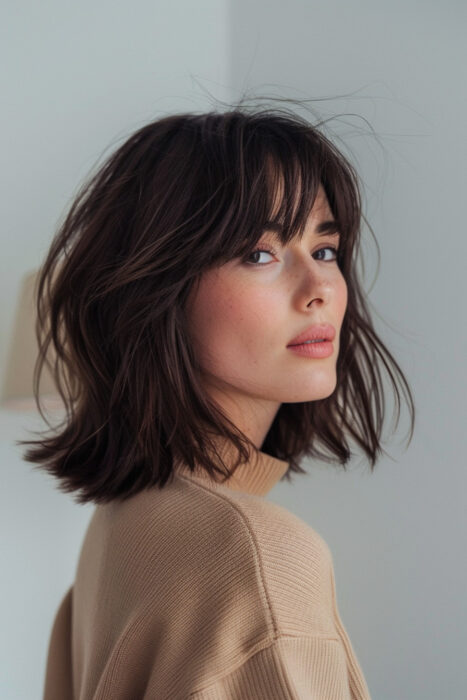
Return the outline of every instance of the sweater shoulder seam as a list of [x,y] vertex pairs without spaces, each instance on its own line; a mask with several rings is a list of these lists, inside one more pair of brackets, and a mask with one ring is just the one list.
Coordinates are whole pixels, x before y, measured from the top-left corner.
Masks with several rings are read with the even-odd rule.
[[281,635],[277,622],[274,615],[266,580],[260,549],[256,536],[247,516],[240,507],[227,496],[227,494],[223,494],[213,491],[202,483],[192,481],[189,477],[181,475],[176,475],[181,479],[189,484],[199,488],[205,492],[208,493],[227,504],[237,513],[244,525],[253,545],[253,551],[255,562],[258,568],[261,582],[268,608],[269,616],[274,634],[274,639]]

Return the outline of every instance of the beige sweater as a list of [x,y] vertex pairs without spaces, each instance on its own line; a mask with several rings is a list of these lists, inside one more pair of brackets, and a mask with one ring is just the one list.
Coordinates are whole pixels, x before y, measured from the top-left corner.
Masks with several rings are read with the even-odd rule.
[[[371,696],[338,612],[332,557],[325,540],[299,517],[263,498],[287,471],[288,463],[257,451],[226,484],[217,483],[201,472],[191,473],[186,465],[177,465],[174,481],[161,489],[155,487],[132,496],[126,501],[96,506],[84,539],[75,576],[57,611],[50,638],[43,700],[363,700]],[[222,452],[227,459],[233,453],[226,446]]]

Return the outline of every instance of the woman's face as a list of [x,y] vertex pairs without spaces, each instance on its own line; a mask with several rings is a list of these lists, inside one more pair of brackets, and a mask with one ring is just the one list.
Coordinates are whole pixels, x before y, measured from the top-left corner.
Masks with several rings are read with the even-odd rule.
[[[265,230],[256,248],[275,250],[274,254],[263,252],[252,254],[246,260],[237,259],[205,272],[195,293],[189,298],[187,309],[189,332],[202,367],[206,390],[221,406],[235,424],[260,447],[281,403],[307,402],[328,397],[336,388],[336,364],[339,351],[340,331],[347,304],[347,285],[336,261],[336,254],[328,246],[339,247],[339,236],[331,233],[318,235],[316,229],[321,222],[334,220],[325,193],[321,186],[301,241],[295,240],[282,247],[273,231]],[[330,323],[336,328],[332,354],[320,359],[298,355],[287,346],[297,335],[314,323]]]

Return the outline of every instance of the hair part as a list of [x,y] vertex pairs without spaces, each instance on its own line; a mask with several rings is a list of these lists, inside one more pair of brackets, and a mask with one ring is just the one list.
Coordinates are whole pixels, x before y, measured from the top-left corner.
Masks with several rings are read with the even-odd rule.
[[[321,184],[341,236],[337,261],[348,286],[348,303],[341,330],[336,389],[327,399],[281,405],[260,449],[289,463],[286,479],[293,473],[307,473],[298,464],[305,455],[346,466],[352,455],[347,438],[353,438],[369,459],[372,470],[382,450],[381,438],[386,398],[381,375],[383,364],[394,388],[400,416],[399,382],[410,406],[412,439],[415,411],[410,389],[398,364],[376,333],[356,269],[362,213],[358,176],[354,168],[320,129],[293,113],[266,110],[249,113],[239,108],[224,112],[174,114],[151,122],[133,133],[83,185],[53,239],[36,281],[38,357],[34,371],[34,394],[40,413],[39,382],[44,362],[51,369],[67,415],[50,436],[15,442],[31,446],[22,457],[57,477],[64,492],[78,492],[77,503],[123,500],[143,489],[158,485],[161,489],[173,476],[175,460],[182,460],[193,469],[198,461],[213,478],[227,478],[249,455],[250,441],[206,394],[201,379],[201,369],[188,338],[185,311],[188,295],[206,270],[248,253],[257,244],[266,221],[281,222],[281,243],[301,235]],[[209,454],[214,447],[209,434],[227,437],[238,450],[239,461],[231,468]],[[47,355],[51,345],[56,358],[53,366]],[[274,206],[280,191],[279,210]]]

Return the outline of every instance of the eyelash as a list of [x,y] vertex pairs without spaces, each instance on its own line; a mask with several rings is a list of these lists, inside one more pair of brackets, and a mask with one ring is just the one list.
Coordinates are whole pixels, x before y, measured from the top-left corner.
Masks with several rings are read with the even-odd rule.
[[[265,252],[274,256],[278,253],[273,248],[269,248],[262,246],[255,249],[245,256],[244,261],[248,265],[261,267],[266,265],[269,263],[264,263],[262,264],[258,263],[254,263],[248,262],[248,258],[255,253],[260,252]],[[321,262],[337,262],[338,248],[334,246],[326,246],[319,249],[316,253],[320,252],[320,251],[329,249],[333,250],[336,255],[336,258],[332,260],[324,260]]]

